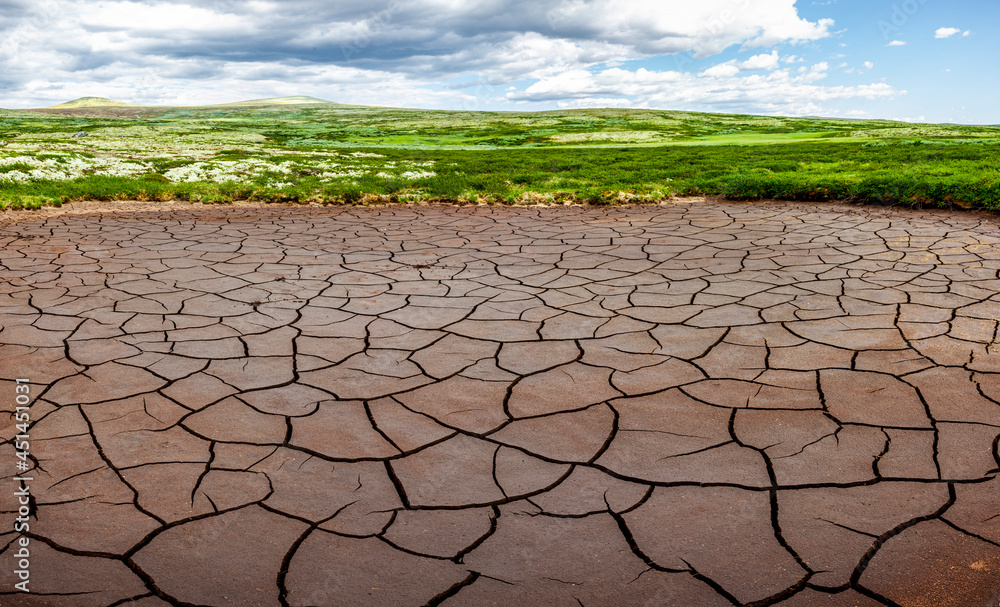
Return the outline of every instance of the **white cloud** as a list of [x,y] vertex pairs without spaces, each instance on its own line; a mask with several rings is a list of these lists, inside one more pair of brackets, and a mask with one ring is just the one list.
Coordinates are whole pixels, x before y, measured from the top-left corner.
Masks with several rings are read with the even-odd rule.
[[632,100],[625,98],[588,98],[584,99],[577,99],[570,101],[558,102],[557,105],[560,109],[578,109],[601,108],[630,108],[639,107]]
[[893,47],[904,46],[908,43],[907,42],[899,40],[894,40],[890,42],[885,46]]
[[863,64],[866,69],[870,70],[874,68],[874,63],[870,61],[867,61]]
[[[782,56],[774,47],[812,42],[832,36],[833,20],[801,18],[793,0],[533,0],[373,0],[350,3],[313,0],[104,0],[59,0],[56,12],[39,0],[0,0],[0,106],[35,107],[93,94],[135,103],[182,104],[222,102],[261,97],[302,94],[350,103],[487,110],[515,103],[567,107],[663,107],[725,111],[800,114],[826,113],[823,103],[835,99],[883,99],[906,93],[883,83],[852,87],[822,86],[831,66],[824,62],[809,66],[801,56]],[[707,58],[735,46],[745,58],[717,64],[698,74],[687,71],[691,56]],[[633,69],[627,62],[671,54],[677,59],[676,70]]]
[[939,39],[943,39],[948,38],[962,32],[959,28],[947,27],[941,27],[935,31],[935,38]]
[[571,35],[586,32],[589,37],[634,46],[637,51],[650,54],[693,51],[697,57],[712,56],[733,45],[741,44],[747,47],[771,46],[780,43],[813,41],[829,36],[833,21],[825,18],[814,22],[799,18],[794,0],[701,0],[697,2],[686,0],[660,0],[654,3],[643,0],[563,0],[559,2],[541,2],[547,5],[557,5],[546,12],[552,31],[557,35]]
[[90,9],[79,14],[80,24],[86,28],[109,31],[120,31],[127,30],[133,34],[170,33],[198,34],[204,32],[226,32],[252,34],[256,24],[250,16],[238,15],[230,11],[219,12],[185,4],[168,4],[149,5],[137,2],[99,2],[91,5]]
[[755,55],[742,62],[735,60],[713,66],[703,71],[702,75],[711,77],[726,78],[734,76],[743,71],[770,70],[776,69],[779,65],[779,56],[777,51],[773,51],[772,53]]
[[777,50],[769,54],[760,54],[751,57],[739,65],[742,70],[769,70],[777,68],[779,64],[779,58]]
[[[45,105],[86,96],[101,96],[134,103],[173,105],[188,105],[231,102],[250,99],[304,94],[346,103],[382,105],[392,102],[413,107],[480,109],[489,99],[460,91],[443,91],[430,89],[425,82],[400,74],[336,66],[307,66],[283,67],[264,62],[232,62],[198,59],[190,59],[182,68],[170,61],[152,61],[146,66],[115,66],[95,71],[92,76],[95,81],[72,80],[54,81],[48,78],[31,78],[22,85],[25,96],[44,101],[32,105]],[[211,79],[187,80],[182,75],[191,71],[214,75]],[[499,97],[502,93],[487,86],[476,93]]]
[[[98,90],[105,86],[126,91],[130,100],[153,101],[167,90],[203,93],[240,73],[254,79],[254,70],[230,70],[228,66],[251,65],[269,73],[327,73],[336,68],[355,68],[371,74],[389,74],[428,86],[472,74],[497,85],[550,76],[561,71],[606,66],[669,53],[693,53],[697,58],[710,56],[734,46],[746,49],[810,42],[831,36],[832,19],[809,20],[800,17],[794,0],[661,0],[653,4],[645,0],[395,0],[346,3],[300,0],[234,2],[230,0],[58,0],[0,0],[0,80],[1,102],[22,105],[41,100],[25,88],[29,81],[60,83],[47,90],[72,86]],[[139,85],[128,88],[126,75],[156,65],[158,78],[171,84],[153,90]],[[774,69],[779,58],[770,51],[750,57],[739,69]]]
[[728,63],[719,64],[703,71],[702,74],[709,77],[726,78],[732,77],[740,73],[740,67],[734,62],[726,62]]
[[726,76],[723,72],[694,74],[673,71],[629,70],[613,68],[600,71],[576,70],[540,80],[523,91],[508,93],[507,98],[513,101],[538,102],[560,100],[560,105],[575,103],[563,100],[578,100],[582,103],[595,98],[629,99],[631,107],[653,107],[715,111],[734,111],[738,108],[769,114],[808,115],[825,113],[823,102],[841,99],[887,99],[906,94],[883,82],[857,86],[822,86],[816,83],[825,78],[829,70],[829,64],[819,63],[799,74],[793,74],[787,69],[774,70],[765,74],[755,73]]

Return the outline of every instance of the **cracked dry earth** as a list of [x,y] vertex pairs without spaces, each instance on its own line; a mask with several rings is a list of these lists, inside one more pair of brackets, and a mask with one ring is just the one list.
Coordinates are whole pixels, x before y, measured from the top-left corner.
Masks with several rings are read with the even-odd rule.
[[[995,606],[1000,598],[1000,488],[997,447],[1000,430],[1000,233],[993,218],[826,205],[707,203],[636,208],[188,209],[57,215],[0,226],[0,389],[10,404],[18,376],[32,379],[32,595],[13,594],[14,534],[3,522],[0,604],[21,606],[571,606]],[[9,439],[0,450],[3,519],[14,522],[14,448]],[[4,440],[17,433],[5,419]]]

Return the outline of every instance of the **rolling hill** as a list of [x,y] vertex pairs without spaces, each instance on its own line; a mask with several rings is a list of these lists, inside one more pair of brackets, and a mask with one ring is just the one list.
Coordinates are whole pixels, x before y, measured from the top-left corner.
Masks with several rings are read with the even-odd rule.
[[68,109],[83,108],[106,107],[135,107],[130,104],[101,97],[82,97],[82,98],[56,105],[45,109]]

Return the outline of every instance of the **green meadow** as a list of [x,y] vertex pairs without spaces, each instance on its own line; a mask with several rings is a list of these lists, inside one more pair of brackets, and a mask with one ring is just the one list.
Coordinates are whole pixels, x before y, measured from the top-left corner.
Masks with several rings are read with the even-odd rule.
[[188,200],[210,202],[241,200],[366,204],[417,200],[518,204],[581,202],[600,204],[658,200],[672,196],[707,195],[734,199],[843,200],[884,204],[1000,209],[1000,128],[873,121],[707,114],[671,111],[611,109],[519,113],[434,111],[340,105],[307,98],[288,98],[203,107],[140,107],[91,98],[41,110],[0,110],[0,208],[29,208],[78,200]]

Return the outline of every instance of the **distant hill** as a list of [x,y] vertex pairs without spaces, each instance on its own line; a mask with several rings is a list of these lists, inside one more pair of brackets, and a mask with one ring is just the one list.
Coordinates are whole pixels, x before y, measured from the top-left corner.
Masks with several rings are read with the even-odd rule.
[[225,106],[239,106],[262,105],[291,105],[314,104],[331,104],[332,102],[317,98],[308,96],[286,96],[288,97],[268,98],[222,104],[218,104]]
[[296,106],[340,107],[340,104],[309,96],[287,96],[283,97],[258,99],[228,103],[185,106],[153,105],[136,105],[100,97],[85,97],[50,107],[34,109],[29,111],[44,113],[93,118],[153,118],[179,110],[190,111],[238,111],[255,108],[292,108]]
[[50,107],[53,109],[66,109],[96,107],[132,107],[132,105],[127,103],[100,97],[85,97]]
[[163,109],[174,107],[212,108],[217,107],[250,107],[296,105],[340,105],[332,102],[309,96],[285,96],[287,97],[267,98],[220,104],[215,104],[188,106],[164,106],[136,105],[100,97],[85,97],[45,108],[39,108],[43,110],[86,110],[100,108],[145,108],[149,109],[156,108]]

